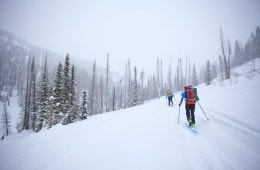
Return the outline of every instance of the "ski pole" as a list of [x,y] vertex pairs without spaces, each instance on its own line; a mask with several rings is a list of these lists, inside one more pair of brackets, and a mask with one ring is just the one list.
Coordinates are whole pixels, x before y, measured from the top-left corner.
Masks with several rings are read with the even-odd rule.
[[179,112],[178,119],[178,123],[179,125],[180,113],[180,105],[179,108]]
[[197,101],[200,107],[208,121],[209,121],[209,119],[206,114],[204,110],[202,108],[199,102]]

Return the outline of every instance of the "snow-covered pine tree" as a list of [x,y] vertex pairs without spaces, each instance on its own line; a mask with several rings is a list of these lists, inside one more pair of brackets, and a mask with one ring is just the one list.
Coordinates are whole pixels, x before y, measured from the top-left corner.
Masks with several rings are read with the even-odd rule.
[[75,67],[73,64],[71,71],[71,81],[70,85],[71,83],[70,102],[70,107],[69,112],[71,119],[71,123],[74,122],[78,121],[79,119],[78,112],[79,114],[79,104],[77,96],[75,87],[76,87],[75,71]]
[[88,119],[87,118],[87,117],[90,112],[90,111],[87,101],[87,92],[84,90],[82,94],[82,98],[80,110],[80,115],[79,113],[80,120]]
[[140,90],[139,94],[140,92],[140,104],[143,104],[145,99],[145,95],[144,84],[144,71],[142,71],[140,77],[141,79]]
[[49,109],[48,107],[49,111],[49,117],[48,124],[48,128],[52,128],[53,124],[54,116],[54,103],[53,105],[54,101],[54,98],[51,90],[49,100]]
[[70,69],[70,63],[69,54],[67,54],[65,60],[64,68],[63,73],[64,76],[63,77],[64,81],[62,82],[64,83],[63,86],[63,96],[62,109],[64,114],[67,115],[67,113],[69,110],[70,105],[69,107],[70,101],[69,103],[70,98],[71,86]]
[[62,111],[63,111],[62,107],[63,99],[63,84],[64,84],[63,80],[63,76],[62,71],[63,73],[62,65],[60,62],[57,69],[56,76],[54,82],[53,97],[54,97],[53,101],[54,111],[53,109],[54,116],[53,125],[60,123],[64,115],[63,115]]
[[36,132],[39,132],[42,128],[48,124],[49,116],[49,109],[48,111],[49,105],[49,82],[48,77],[47,60],[47,53],[46,56],[45,60],[44,69],[42,74],[42,78],[40,84],[40,94],[39,98],[40,100],[39,102],[40,108],[38,116],[36,120]]
[[31,119],[30,117],[31,121],[32,125],[31,125],[34,132],[35,128],[36,118],[38,109],[37,98],[36,91],[37,93],[36,84],[36,77],[35,60],[33,56],[31,67]]
[[65,116],[62,121],[63,126],[64,125],[72,123],[78,120],[79,120],[78,111],[79,113],[79,106],[78,101],[76,95],[75,87],[76,83],[75,78],[75,68],[76,67],[72,66],[71,74],[69,84],[69,92],[68,90],[69,97],[67,105],[68,110]]

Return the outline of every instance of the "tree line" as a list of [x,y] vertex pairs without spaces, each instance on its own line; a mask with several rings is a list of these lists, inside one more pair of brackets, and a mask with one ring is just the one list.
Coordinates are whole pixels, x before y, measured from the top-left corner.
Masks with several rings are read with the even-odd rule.
[[[43,128],[50,128],[60,123],[65,125],[86,119],[90,116],[103,113],[127,108],[139,105],[149,100],[155,99],[165,95],[166,90],[170,89],[175,92],[183,90],[183,87],[188,84],[195,86],[202,83],[209,85],[213,79],[218,78],[222,81],[229,79],[232,77],[231,68],[245,63],[260,56],[260,30],[257,25],[255,32],[251,36],[244,46],[237,40],[235,41],[234,50],[230,41],[224,35],[221,28],[219,33],[221,51],[217,61],[213,62],[207,61],[205,64],[199,65],[195,63],[191,64],[190,58],[187,55],[184,59],[179,57],[175,60],[176,67],[172,67],[172,60],[164,64],[162,60],[157,57],[155,73],[148,75],[142,71],[138,70],[136,66],[132,66],[129,58],[125,63],[125,70],[122,76],[117,80],[111,72],[109,60],[109,54],[107,54],[107,62],[105,68],[100,68],[95,61],[91,65],[87,65],[85,68],[79,67],[72,62],[68,53],[64,61],[54,62],[51,56],[47,53],[43,57],[35,57],[34,51],[21,45],[12,46],[8,40],[0,39],[0,99],[3,103],[3,116],[1,124],[7,136],[10,131],[10,125],[9,116],[6,108],[9,103],[9,99],[12,95],[13,88],[17,90],[20,101],[19,102],[22,109],[19,123],[17,127],[18,131],[29,130],[39,132]],[[168,67],[167,71],[162,69]]]

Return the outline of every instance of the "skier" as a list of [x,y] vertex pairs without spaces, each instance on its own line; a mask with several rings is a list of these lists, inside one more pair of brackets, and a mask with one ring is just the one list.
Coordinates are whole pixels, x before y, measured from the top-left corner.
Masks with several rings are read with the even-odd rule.
[[184,92],[182,92],[181,96],[181,100],[179,104],[179,108],[180,107],[183,101],[184,98],[185,100],[185,104],[186,114],[189,125],[190,126],[195,126],[195,117],[194,113],[195,111],[195,107],[196,101],[200,100],[199,99],[197,95],[197,90],[196,88],[192,88],[192,85],[184,87]]
[[167,90],[167,93],[166,98],[168,98],[168,104],[169,106],[173,105],[173,103],[172,99],[174,95],[172,94],[171,90]]

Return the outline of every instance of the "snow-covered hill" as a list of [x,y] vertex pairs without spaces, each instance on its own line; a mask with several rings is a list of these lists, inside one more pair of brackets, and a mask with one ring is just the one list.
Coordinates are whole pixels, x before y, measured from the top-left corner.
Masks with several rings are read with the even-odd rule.
[[254,74],[254,78],[251,80],[244,76],[238,77],[237,84],[232,84],[228,81],[221,86],[216,82],[211,86],[200,85],[198,88],[199,101],[210,120],[208,122],[198,104],[196,107],[196,123],[198,134],[192,133],[186,126],[186,121],[184,105],[180,107],[180,125],[178,121],[179,108],[177,104],[180,100],[180,93],[175,94],[174,107],[169,107],[164,97],[160,99],[152,101],[137,107],[127,109],[89,117],[87,120],[65,126],[60,125],[56,126],[49,130],[45,130],[39,133],[24,132],[20,134],[14,134],[0,142],[0,170],[55,170],[60,169],[65,170],[69,170],[73,169],[78,170],[128,170],[161,170],[184,169],[218,169],[216,170],[243,169],[258,170],[260,167],[260,116],[259,112],[260,74]]

